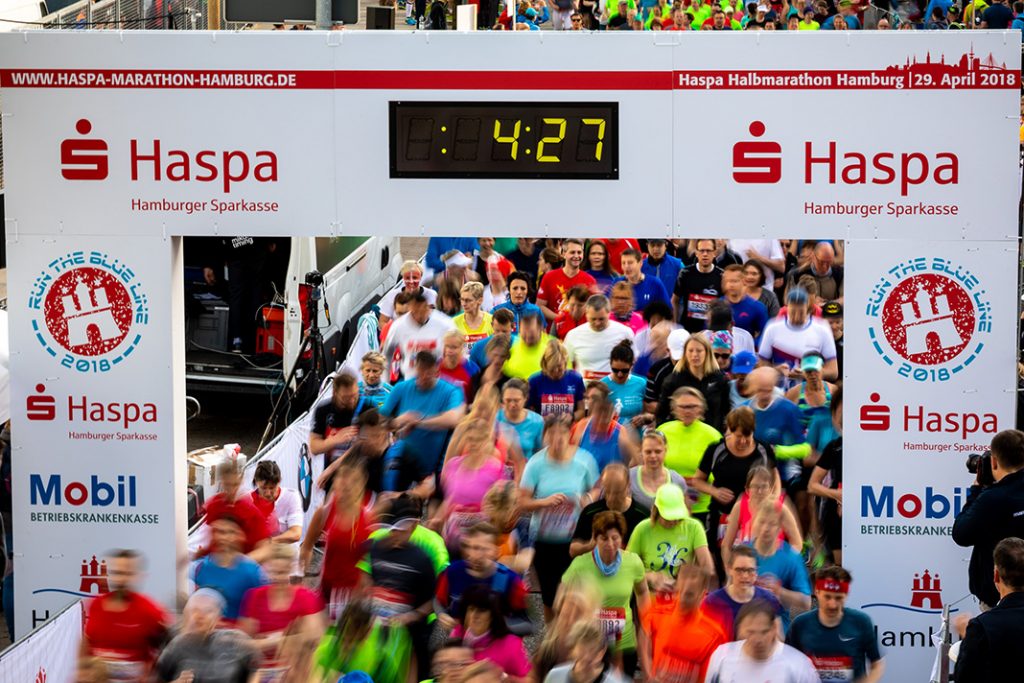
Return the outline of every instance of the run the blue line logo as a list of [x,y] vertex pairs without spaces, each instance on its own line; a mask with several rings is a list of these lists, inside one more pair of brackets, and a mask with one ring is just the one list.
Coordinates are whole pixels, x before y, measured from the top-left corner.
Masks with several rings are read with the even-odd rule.
[[98,560],[94,554],[90,560],[82,559],[78,591],[69,590],[61,588],[42,588],[34,590],[32,594],[57,593],[86,598],[100,595],[110,592],[107,573],[107,566],[105,560]]

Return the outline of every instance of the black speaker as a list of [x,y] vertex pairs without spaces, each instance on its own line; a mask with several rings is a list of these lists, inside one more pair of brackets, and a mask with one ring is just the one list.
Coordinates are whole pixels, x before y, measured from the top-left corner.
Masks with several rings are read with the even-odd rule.
[[366,30],[395,30],[395,8],[391,6],[374,6],[372,5],[367,7],[366,22]]

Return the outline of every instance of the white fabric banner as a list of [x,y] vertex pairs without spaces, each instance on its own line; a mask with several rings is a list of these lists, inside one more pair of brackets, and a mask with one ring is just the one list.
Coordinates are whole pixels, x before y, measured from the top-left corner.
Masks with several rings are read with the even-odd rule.
[[77,661],[83,626],[82,601],[76,601],[0,657],[0,683],[68,683],[76,680]]
[[[967,595],[967,561],[971,550],[957,547],[949,535],[974,477],[964,469],[967,455],[985,450],[995,432],[1014,427],[1016,393],[1014,340],[1016,336],[1017,246],[1014,242],[973,242],[968,249],[956,242],[903,243],[880,240],[847,242],[844,410],[843,532],[844,562],[854,574],[849,606],[865,610],[875,622],[887,659],[887,681],[924,680],[941,609]],[[950,609],[978,612],[971,598]]]

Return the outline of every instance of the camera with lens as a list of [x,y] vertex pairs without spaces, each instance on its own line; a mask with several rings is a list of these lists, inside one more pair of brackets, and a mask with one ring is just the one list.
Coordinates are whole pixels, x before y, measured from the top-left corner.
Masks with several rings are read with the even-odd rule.
[[980,454],[970,454],[967,459],[966,463],[966,467],[969,473],[976,475],[978,484],[984,487],[992,485],[995,481],[992,470],[992,457],[990,449]]
[[314,287],[319,287],[323,285],[324,281],[323,275],[318,271],[313,270],[305,274],[305,284]]

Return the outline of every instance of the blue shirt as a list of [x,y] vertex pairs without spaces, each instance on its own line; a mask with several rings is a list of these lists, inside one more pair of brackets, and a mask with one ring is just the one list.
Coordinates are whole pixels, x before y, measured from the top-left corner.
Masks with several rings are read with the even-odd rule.
[[868,662],[881,660],[881,654],[871,618],[865,612],[845,607],[841,621],[836,627],[828,627],[822,624],[818,617],[818,611],[814,610],[801,614],[794,619],[786,639],[787,643],[812,658],[823,680],[830,680],[826,675],[840,673],[834,669],[851,667],[853,680],[862,680],[868,669]]
[[[725,588],[721,588],[708,594],[704,601],[705,608],[722,623],[731,639],[735,639],[735,619],[744,603],[738,603],[731,598]],[[763,600],[772,606],[779,617],[786,611],[773,593],[758,586],[754,586],[754,599]]]
[[429,239],[425,259],[426,267],[438,273],[443,272],[446,268],[443,259],[444,254],[454,249],[471,254],[480,248],[476,238],[462,237],[433,237]]
[[[418,413],[424,418],[432,417],[456,408],[464,403],[464,394],[460,389],[443,380],[438,380],[432,388],[424,391],[417,386],[415,378],[398,382],[389,395],[381,411],[386,417],[394,417],[410,411]],[[439,471],[448,435],[448,430],[430,430],[417,427],[410,431],[404,440],[415,456],[424,471]]]
[[584,271],[593,277],[600,292],[607,296],[609,295],[611,286],[618,279],[614,274],[610,276],[603,271],[591,270]]
[[390,383],[383,381],[374,386],[367,386],[361,379],[358,383],[360,396],[364,397],[374,404],[378,410],[382,408],[387,397],[390,393],[393,387]]
[[518,331],[518,326],[520,318],[525,315],[532,314],[539,316],[543,323],[544,319],[543,313],[537,305],[525,300],[522,305],[514,305],[511,301],[507,301],[492,308],[492,313],[499,309],[506,309],[511,311],[514,315],[514,331]]
[[549,458],[545,448],[528,461],[524,469],[521,481],[522,488],[533,491],[533,497],[538,500],[560,493],[568,496],[569,502],[564,505],[538,510],[533,515],[531,530],[534,540],[568,543],[571,539],[580,511],[579,498],[593,487],[599,479],[599,472],[593,457],[584,448],[577,448],[573,458],[567,462],[556,462]]
[[654,277],[660,280],[668,293],[673,291],[679,274],[683,270],[684,266],[681,260],[667,253],[660,263],[654,264],[650,256],[645,259],[642,265],[641,269],[645,276]]
[[[844,16],[848,30],[859,30],[862,28],[859,21],[855,15],[850,15],[848,16]],[[821,30],[834,30],[834,19],[835,15],[831,15],[821,26]]]
[[614,406],[617,401],[621,403],[618,420],[624,423],[643,412],[643,399],[647,382],[644,377],[631,374],[623,385],[615,382],[612,376],[605,376],[601,381],[608,386],[610,393],[610,401]]
[[[788,543],[781,543],[777,551],[769,557],[762,556],[755,550],[759,580],[763,577],[773,577],[778,580],[782,588],[807,595],[812,594],[807,570],[802,558]],[[782,614],[782,620],[784,631],[788,631],[790,623],[789,609]]]
[[520,423],[510,423],[506,417],[503,409],[498,414],[497,419],[500,424],[515,432],[523,455],[528,459],[535,453],[543,448],[543,434],[544,422],[538,413],[529,410],[525,411],[525,417]]
[[746,404],[755,412],[755,430],[754,435],[756,439],[771,445],[793,445],[803,443],[805,439],[804,430],[802,425],[800,409],[790,401],[784,398],[775,398],[766,409],[757,408],[756,399],[747,400]]
[[737,303],[729,302],[732,312],[734,324],[747,331],[757,340],[767,324],[768,320],[767,309],[761,302],[754,299],[747,294]]
[[[653,301],[661,301],[670,305],[671,301],[663,283],[658,278],[645,276],[639,283],[632,284],[634,297],[634,310],[641,313],[647,305]],[[618,277],[615,282],[627,281],[626,277]]]
[[567,370],[561,379],[554,380],[542,373],[537,373],[530,377],[529,381],[530,393],[527,404],[530,409],[540,414],[542,418],[550,414],[563,413],[572,416],[577,403],[583,401],[584,393],[584,385],[581,375],[573,370]]
[[832,441],[839,438],[840,434],[836,430],[833,423],[830,412],[815,414],[811,420],[808,428],[807,439],[813,449],[820,453],[824,452],[825,447]]
[[245,555],[238,555],[232,567],[225,568],[215,563],[211,554],[192,563],[192,579],[197,589],[207,587],[217,590],[225,599],[224,618],[234,620],[238,618],[243,597],[248,590],[269,583],[260,565]]

